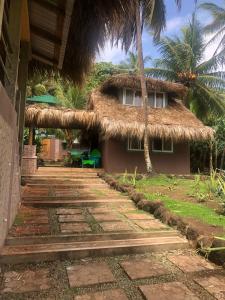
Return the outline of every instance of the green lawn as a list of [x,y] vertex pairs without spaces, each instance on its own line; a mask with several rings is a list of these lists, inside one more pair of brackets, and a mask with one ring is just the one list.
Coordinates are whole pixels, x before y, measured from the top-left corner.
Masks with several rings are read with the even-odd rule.
[[[223,227],[225,230],[225,216],[220,215],[216,213],[213,209],[207,206],[207,200],[214,201],[217,203],[221,202],[221,198],[218,197],[209,193],[209,187],[210,181],[209,179],[201,180],[197,175],[195,179],[188,179],[172,177],[168,177],[165,175],[159,175],[151,178],[147,178],[136,181],[136,189],[140,192],[144,193],[146,198],[151,201],[156,200],[161,200],[169,210],[177,215],[184,217],[190,217],[197,220],[201,221],[204,223]],[[203,195],[206,199],[206,203],[201,203],[197,197]],[[179,198],[179,194],[182,194],[183,199]],[[124,182],[124,178],[119,179]],[[208,199],[209,197],[213,197],[212,199]],[[156,191],[158,187],[159,191]],[[190,195],[194,197],[190,198]]]

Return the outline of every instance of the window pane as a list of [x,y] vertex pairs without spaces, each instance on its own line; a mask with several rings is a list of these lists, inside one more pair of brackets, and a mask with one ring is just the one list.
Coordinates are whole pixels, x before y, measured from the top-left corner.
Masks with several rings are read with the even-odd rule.
[[157,93],[156,96],[156,108],[163,108],[163,94],[161,93]]
[[133,105],[133,94],[134,94],[132,90],[126,90],[126,95],[125,104],[129,105]]
[[140,148],[140,144],[138,140],[136,139],[132,139],[131,142],[131,149],[136,150],[138,150]]
[[142,101],[141,92],[136,92],[135,95],[135,100],[134,105],[137,106],[142,106]]
[[170,139],[168,140],[164,140],[163,150],[166,151],[170,151],[171,153],[172,149],[172,140]]
[[155,93],[149,93],[148,96],[148,105],[152,107],[154,107],[154,103]]
[[162,151],[162,139],[154,139],[153,142],[153,150],[158,151]]

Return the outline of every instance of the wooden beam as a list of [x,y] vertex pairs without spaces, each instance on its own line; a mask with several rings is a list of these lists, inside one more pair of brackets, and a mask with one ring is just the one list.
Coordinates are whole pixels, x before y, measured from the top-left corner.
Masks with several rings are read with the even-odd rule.
[[57,65],[58,61],[52,58],[48,57],[45,55],[39,52],[34,49],[33,51],[32,49],[32,57],[43,62],[53,66],[56,65]]
[[29,56],[30,46],[28,42],[24,41],[22,43],[21,41],[21,46],[20,61],[18,79],[18,84],[20,91],[21,98],[20,103],[19,113],[18,120],[18,134],[19,146],[20,164],[22,163],[21,162],[23,147],[24,125],[25,117],[26,91],[26,90],[28,75],[28,68]]
[[17,83],[18,71],[19,61],[20,45],[21,29],[22,7],[22,0],[19,0],[15,1],[11,1],[10,3],[9,14],[9,31],[10,39],[12,46],[13,52],[9,57],[11,64],[7,63],[6,66],[7,72],[9,76],[10,80],[10,82],[6,87],[7,92],[13,103],[15,106],[16,93]]
[[22,18],[21,23],[22,21],[21,36],[21,40],[24,41],[30,41],[30,32],[29,19],[28,4],[27,0],[22,0]]
[[6,0],[1,0],[0,3],[0,38],[1,38],[2,24],[3,19],[4,5],[4,1]]
[[56,14],[60,14],[64,16],[65,15],[65,11],[64,7],[60,7],[53,4],[45,0],[33,0],[31,1],[36,3],[47,10],[48,10],[55,13]]
[[61,39],[47,31],[36,26],[31,24],[30,29],[31,27],[31,32],[36,35],[45,39],[51,42],[60,46],[61,46]]

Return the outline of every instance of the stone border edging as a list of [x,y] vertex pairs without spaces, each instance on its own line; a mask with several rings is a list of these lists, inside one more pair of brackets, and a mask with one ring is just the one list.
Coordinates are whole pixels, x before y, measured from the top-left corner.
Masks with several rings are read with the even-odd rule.
[[[170,226],[170,227],[174,227],[184,235],[192,246],[199,250],[204,247],[210,247],[214,248],[219,247],[225,247],[225,242],[217,239],[211,236],[205,236],[200,234],[197,227],[191,225],[184,221],[182,217],[177,216],[169,211],[161,200],[152,201],[146,200],[144,193],[138,193],[132,185],[128,184],[122,184],[117,181],[113,176],[105,173],[106,172],[102,172],[97,175],[101,178],[113,188],[118,191],[123,193],[127,193],[128,195],[133,201],[138,208],[150,213],[154,215],[155,218],[160,219],[164,223]],[[217,251],[209,253],[209,259],[214,262],[225,267],[225,251]]]

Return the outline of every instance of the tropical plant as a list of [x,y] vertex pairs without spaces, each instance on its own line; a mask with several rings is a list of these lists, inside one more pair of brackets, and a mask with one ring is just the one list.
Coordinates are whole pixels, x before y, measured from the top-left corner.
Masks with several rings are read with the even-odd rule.
[[[138,72],[138,55],[136,53],[129,51],[128,54],[128,58],[125,60],[121,61],[118,67],[125,70],[129,73],[137,74]],[[144,66],[151,58],[149,57],[151,56],[145,56],[143,59]]]
[[146,69],[147,76],[151,76],[181,83],[188,87],[188,94],[185,100],[185,104],[195,112],[197,116],[205,120],[213,114],[219,115],[223,115],[225,111],[225,103],[223,98],[221,95],[225,88],[225,72],[221,71],[217,71],[218,67],[222,66],[225,61],[224,57],[225,53],[225,49],[221,51],[210,59],[203,61],[205,45],[201,25],[196,19],[195,15],[193,15],[192,21],[182,29],[181,37],[176,37],[172,38],[168,37],[161,39],[158,43],[162,58],[156,59],[154,62],[154,67]]
[[211,34],[213,35],[209,40],[207,44],[208,45],[214,44],[218,42],[218,44],[214,53],[215,56],[220,50],[224,49],[225,45],[225,1],[222,7],[214,3],[208,2],[206,3],[202,3],[199,7],[205,10],[210,13],[212,17],[212,21],[204,27],[204,33],[207,34]]
[[[149,152],[149,140],[147,127],[148,125],[148,113],[147,92],[144,68],[143,50],[142,43],[142,30],[143,26],[148,27],[153,33],[155,39],[158,39],[162,30],[165,26],[165,4],[163,0],[158,1],[154,0],[136,0],[135,18],[134,22],[136,26],[135,30],[137,35],[135,36],[138,58],[138,74],[140,77],[142,98],[144,113],[144,122],[145,126],[144,133],[144,153],[146,168],[147,173],[153,173],[153,168]],[[182,0],[174,0],[179,6]]]

